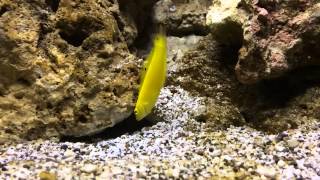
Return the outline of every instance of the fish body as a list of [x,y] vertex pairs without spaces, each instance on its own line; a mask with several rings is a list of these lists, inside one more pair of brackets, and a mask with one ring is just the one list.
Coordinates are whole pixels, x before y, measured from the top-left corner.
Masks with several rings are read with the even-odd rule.
[[137,120],[141,120],[145,117],[151,112],[157,101],[160,91],[164,84],[166,77],[167,65],[166,61],[167,55],[167,46],[166,37],[164,33],[156,34],[151,52],[144,63],[140,78],[140,82],[139,93],[138,98],[134,112]]

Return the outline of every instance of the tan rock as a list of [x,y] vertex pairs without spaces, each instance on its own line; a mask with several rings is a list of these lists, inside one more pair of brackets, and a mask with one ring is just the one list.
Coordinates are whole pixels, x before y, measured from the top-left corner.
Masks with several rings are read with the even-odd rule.
[[0,1],[0,7],[6,7],[1,15],[0,24],[0,127],[0,141],[42,138],[66,136],[81,136],[98,132],[119,122],[128,117],[133,109],[137,85],[138,71],[136,57],[130,54],[122,33],[118,27],[118,20],[115,16],[120,16],[118,4],[112,1],[97,2],[93,0],[87,1],[74,1],[62,0],[59,4],[48,3],[47,1],[27,2],[21,0],[13,2],[9,1]]

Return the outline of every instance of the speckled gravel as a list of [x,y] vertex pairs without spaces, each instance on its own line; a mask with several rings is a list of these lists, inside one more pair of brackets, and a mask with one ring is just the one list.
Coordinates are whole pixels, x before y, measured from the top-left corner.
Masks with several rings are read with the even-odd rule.
[[232,127],[214,132],[206,131],[203,123],[195,121],[191,116],[203,108],[201,99],[192,97],[180,88],[167,87],[162,90],[157,107],[163,116],[164,120],[150,127],[146,127],[132,134],[126,134],[113,139],[103,140],[96,143],[80,143],[45,141],[40,140],[14,145],[4,145],[0,147],[0,179],[41,179],[51,179],[57,178],[62,179],[108,179],[112,178],[121,179],[135,179],[139,178],[156,179],[162,178],[185,179],[196,178],[200,179],[217,178],[232,178],[236,177],[254,179],[311,179],[315,180],[320,179],[320,122],[315,122],[293,130],[289,130],[276,135],[268,135],[263,132],[246,127]]

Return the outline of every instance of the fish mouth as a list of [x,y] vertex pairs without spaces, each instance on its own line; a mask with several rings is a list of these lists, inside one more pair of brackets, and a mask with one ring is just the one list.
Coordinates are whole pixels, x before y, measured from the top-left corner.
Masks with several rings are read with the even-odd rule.
[[139,118],[138,114],[138,110],[134,110],[134,116],[137,121]]

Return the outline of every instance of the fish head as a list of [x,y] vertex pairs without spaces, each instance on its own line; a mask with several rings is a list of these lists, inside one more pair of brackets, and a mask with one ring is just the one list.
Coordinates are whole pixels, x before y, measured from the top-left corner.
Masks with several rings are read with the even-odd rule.
[[145,110],[144,106],[138,105],[137,104],[134,110],[134,112],[136,119],[137,121],[138,119],[138,121],[143,119],[147,114],[147,112]]
[[154,38],[154,47],[166,47],[167,42],[166,41],[166,36],[163,34],[159,34],[161,33],[157,34],[156,34]]

